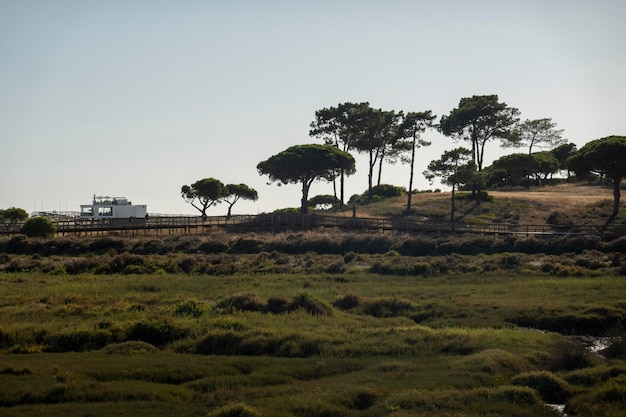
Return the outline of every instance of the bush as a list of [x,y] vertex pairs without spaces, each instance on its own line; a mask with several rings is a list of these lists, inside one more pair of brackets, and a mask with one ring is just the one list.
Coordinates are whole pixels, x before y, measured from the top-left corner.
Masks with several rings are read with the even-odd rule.
[[349,310],[358,307],[361,303],[359,296],[354,294],[348,294],[343,297],[336,300],[332,303],[334,306],[342,310]]
[[543,400],[549,403],[556,403],[560,404],[565,402],[570,396],[570,391],[566,382],[550,372],[543,371],[520,374],[512,379],[511,384],[517,386],[524,386],[529,387],[535,390]]
[[134,340],[141,341],[160,347],[186,336],[188,332],[184,329],[178,328],[168,321],[163,321],[155,319],[147,319],[149,320],[133,323],[126,332],[126,336],[128,340]]
[[382,199],[406,195],[407,192],[405,187],[391,185],[389,184],[381,184],[376,186],[375,186],[370,190],[365,192],[359,196],[356,195],[351,197],[349,203],[364,203],[374,201],[378,201]]
[[46,238],[54,236],[56,232],[56,227],[51,220],[45,217],[34,217],[27,220],[22,227],[21,232],[25,234],[29,237],[42,237]]
[[210,240],[200,244],[197,249],[201,253],[209,254],[226,253],[229,249],[229,245],[223,242],[214,240]]
[[288,309],[290,311],[296,311],[300,309],[304,310],[308,313],[314,315],[329,315],[333,312],[330,308],[321,301],[315,299],[307,294],[301,294],[293,298],[292,302],[289,304]]
[[98,253],[104,253],[108,252],[117,254],[122,252],[125,248],[125,240],[121,238],[109,237],[104,237],[95,239],[91,242],[89,246],[89,250]]
[[222,300],[218,303],[216,307],[227,313],[231,313],[234,311],[238,311],[245,312],[243,311],[258,312],[263,311],[264,308],[262,303],[252,294],[246,293],[227,297]]
[[395,317],[405,315],[415,310],[412,304],[408,301],[395,298],[379,298],[377,299],[369,300],[363,303],[362,303],[365,314],[379,318],[386,317]]
[[267,301],[264,311],[268,313],[276,314],[280,314],[284,313],[288,311],[288,306],[289,302],[287,299],[280,297],[270,297]]
[[180,316],[190,316],[194,318],[200,317],[203,313],[202,309],[195,300],[188,300],[176,307],[174,314]]
[[229,330],[215,330],[205,336],[198,344],[196,348],[196,353],[207,355],[235,355],[240,353],[240,346],[244,336]]
[[81,331],[69,332],[47,336],[46,341],[48,346],[47,350],[50,352],[55,352],[59,353],[66,352],[78,352],[99,349],[111,342],[112,337],[111,333],[105,330],[87,330]]
[[573,222],[566,213],[557,211],[553,211],[549,216],[546,222],[551,225],[564,227],[568,228],[573,226]]
[[221,407],[209,413],[207,417],[261,417],[263,416],[260,412],[253,408],[245,404],[239,403],[235,403],[237,404],[232,404]]
[[102,351],[109,354],[121,354],[125,355],[138,354],[152,353],[157,351],[157,348],[150,344],[145,342],[139,341],[130,341],[117,344],[110,344],[103,348]]

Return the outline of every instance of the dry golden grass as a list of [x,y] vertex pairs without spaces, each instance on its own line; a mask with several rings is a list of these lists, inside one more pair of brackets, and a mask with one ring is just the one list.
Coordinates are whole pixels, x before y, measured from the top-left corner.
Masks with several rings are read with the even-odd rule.
[[[611,213],[613,201],[612,189],[606,186],[583,184],[565,183],[563,184],[504,191],[487,191],[493,200],[489,202],[484,202],[478,207],[470,200],[456,199],[457,220],[473,223],[499,223],[514,222],[520,224],[545,224],[549,216],[554,212],[564,213],[577,225],[602,225]],[[412,212],[409,218],[421,221],[449,221],[451,193],[447,192],[440,193],[421,193],[412,196]],[[357,216],[378,218],[401,217],[406,207],[407,196],[388,199],[375,203],[361,205],[357,207]],[[352,215],[352,207],[348,207],[338,214],[348,216]],[[616,221],[625,215],[626,210],[622,203],[621,214]]]

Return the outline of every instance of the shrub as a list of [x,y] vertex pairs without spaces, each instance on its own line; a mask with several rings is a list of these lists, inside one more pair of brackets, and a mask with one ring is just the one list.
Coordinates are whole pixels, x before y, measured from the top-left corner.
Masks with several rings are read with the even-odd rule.
[[354,261],[359,259],[359,255],[356,253],[352,251],[348,252],[344,255],[344,263],[350,263]]
[[243,336],[230,330],[215,330],[206,335],[196,346],[196,353],[208,355],[235,355],[240,353],[240,346]]
[[214,240],[210,240],[202,243],[198,246],[197,251],[202,253],[209,254],[214,254],[227,252],[229,248],[229,245],[223,242]]
[[174,314],[180,316],[190,316],[194,318],[200,317],[203,313],[202,309],[195,300],[188,300],[176,307]]
[[49,218],[38,216],[40,217],[34,217],[27,220],[22,227],[21,232],[25,234],[29,237],[42,237],[46,238],[54,236],[56,232],[56,227]]
[[550,372],[544,371],[539,371],[537,372],[533,372],[521,374],[516,376],[512,379],[511,384],[517,386],[524,386],[529,387],[535,390],[543,400],[549,403],[556,403],[560,404],[565,402],[570,396],[570,391],[567,383],[563,380]]
[[415,309],[410,302],[396,298],[378,298],[380,299],[369,300],[363,303],[363,309],[365,314],[380,318],[385,317],[397,317],[411,312]]
[[547,224],[556,226],[560,226],[565,228],[569,228],[573,226],[573,222],[566,213],[557,211],[553,211],[546,220]]
[[223,299],[218,303],[216,307],[227,313],[231,313],[234,311],[245,311],[258,312],[263,310],[264,308],[263,304],[257,299],[255,295],[249,293],[245,293],[227,297]]
[[565,370],[569,371],[588,367],[594,364],[594,359],[590,353],[582,346],[580,344],[570,340],[563,340],[556,344],[553,348],[547,364],[550,370],[555,371]]
[[287,299],[280,297],[270,297],[267,301],[264,311],[268,313],[276,314],[280,314],[284,313],[288,311],[288,306],[289,302]]
[[120,238],[112,237],[103,237],[94,239],[90,244],[88,248],[92,251],[98,253],[113,253],[117,254],[122,252],[125,248],[125,240]]
[[365,203],[373,201],[378,201],[382,199],[394,197],[401,196],[405,195],[407,191],[405,187],[391,185],[389,184],[381,184],[371,188],[360,195],[354,195],[349,199],[349,204],[356,203]]
[[304,293],[293,298],[291,302],[288,307],[288,311],[295,311],[301,309],[305,310],[308,313],[314,315],[330,315],[333,311],[321,301],[315,299],[309,295]]
[[160,347],[187,336],[188,331],[177,327],[170,322],[154,319],[148,319],[148,320],[137,322],[131,325],[126,332],[126,338],[129,340],[136,340],[146,342],[158,347]]
[[360,410],[365,410],[373,406],[378,400],[378,396],[374,392],[367,390],[359,390],[359,391],[348,393],[347,398],[344,398],[341,402],[347,407],[351,409]]
[[239,238],[234,242],[230,248],[231,252],[239,254],[246,253],[260,253],[263,249],[263,241],[258,239],[250,238]]
[[48,345],[47,350],[51,352],[78,352],[99,349],[103,347],[111,341],[112,337],[111,333],[105,330],[94,330],[92,331],[87,330],[81,331],[67,332],[48,336],[45,341]]
[[349,310],[358,307],[361,303],[359,296],[354,294],[348,294],[334,301],[332,304],[336,307],[343,310]]
[[340,274],[345,272],[346,268],[344,261],[340,259],[333,262],[326,267],[326,272],[332,274]]
[[245,404],[240,403],[236,403],[221,407],[209,413],[207,417],[262,417],[263,415],[257,410]]
[[103,348],[102,351],[109,354],[122,354],[126,355],[137,354],[152,353],[158,350],[156,347],[146,342],[138,341],[129,341],[121,343],[110,344]]

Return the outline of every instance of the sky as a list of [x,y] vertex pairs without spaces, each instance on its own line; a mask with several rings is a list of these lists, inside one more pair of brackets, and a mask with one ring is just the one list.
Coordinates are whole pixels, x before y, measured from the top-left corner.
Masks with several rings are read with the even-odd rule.
[[[238,201],[232,214],[254,214],[300,205],[301,186],[271,184],[256,171],[257,164],[293,145],[322,142],[308,135],[316,110],[347,102],[369,102],[373,108],[408,112],[431,110],[439,119],[458,106],[460,98],[496,93],[501,101],[520,110],[523,119],[552,118],[568,141],[580,147],[590,140],[626,133],[626,8],[624,0],[431,0],[205,1],[185,0],[0,0],[0,208],[19,207],[29,211],[77,211],[96,196],[126,197],[135,204],[146,204],[152,214],[199,214],[180,195],[181,187],[210,176],[227,183],[244,183],[258,191],[258,202]],[[428,182],[421,174],[432,160],[439,159],[444,151],[463,145],[432,130],[422,136],[433,144],[417,151],[415,189],[444,188]],[[355,153],[357,172],[346,180],[346,196],[367,190],[367,159]],[[381,182],[408,187],[409,165],[384,165]],[[519,150],[501,148],[497,142],[488,142],[485,152],[485,166],[499,157]],[[309,195],[333,194],[331,183],[315,182]],[[225,215],[226,204],[210,208],[208,215]]]

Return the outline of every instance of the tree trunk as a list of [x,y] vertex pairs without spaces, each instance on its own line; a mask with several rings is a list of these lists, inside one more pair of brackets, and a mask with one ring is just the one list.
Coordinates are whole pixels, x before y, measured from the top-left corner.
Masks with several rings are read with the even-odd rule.
[[308,214],[308,196],[310,185],[306,180],[302,180],[302,189],[301,210],[301,214]]
[[341,169],[340,176],[340,206],[343,207],[345,199],[344,198],[344,188],[345,174],[343,169]]
[[450,219],[451,223],[452,231],[454,231],[454,227],[455,207],[455,184],[452,184],[451,201],[451,215]]
[[412,187],[414,176],[414,167],[415,155],[416,137],[414,133],[413,137],[412,150],[411,156],[410,171],[409,184],[407,201],[406,214],[410,213],[411,207],[412,191]]
[[621,178],[614,178],[613,194],[614,198],[613,211],[611,215],[607,220],[604,226],[606,228],[610,224],[611,224],[618,214],[621,195],[620,188]]
[[379,166],[378,172],[378,176],[377,185],[381,185],[382,169],[383,163],[385,155],[385,149],[384,147],[380,155]]
[[373,167],[374,169],[373,153],[371,150],[369,153],[369,157],[368,184],[368,199],[371,198],[371,191],[373,187]]

